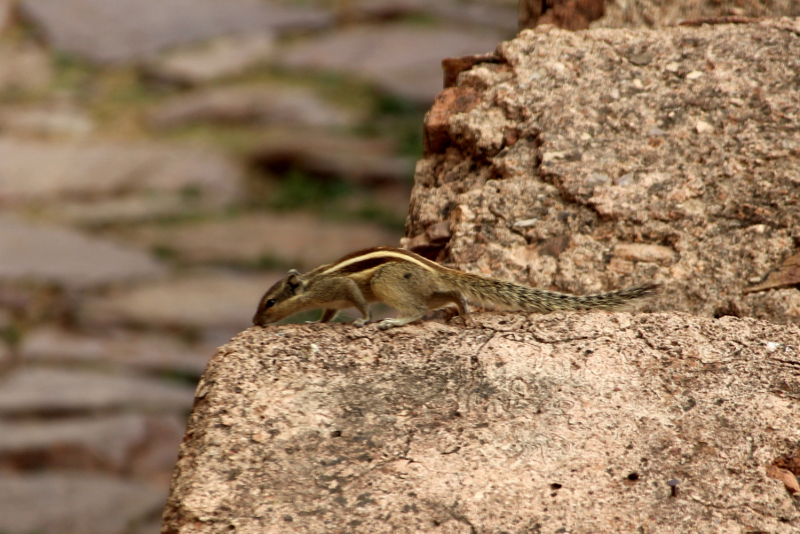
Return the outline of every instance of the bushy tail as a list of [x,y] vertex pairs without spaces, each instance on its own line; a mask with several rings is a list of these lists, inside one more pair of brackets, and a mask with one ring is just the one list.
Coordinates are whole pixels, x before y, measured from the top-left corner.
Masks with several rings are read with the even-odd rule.
[[538,289],[510,282],[468,274],[454,281],[464,295],[469,299],[482,304],[491,304],[509,310],[518,310],[544,313],[561,310],[623,310],[642,300],[652,297],[660,291],[660,284],[646,283],[608,292],[581,296]]

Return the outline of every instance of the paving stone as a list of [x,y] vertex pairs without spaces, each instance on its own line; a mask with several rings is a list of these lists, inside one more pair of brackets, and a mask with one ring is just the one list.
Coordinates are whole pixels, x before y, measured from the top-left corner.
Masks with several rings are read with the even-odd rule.
[[144,59],[166,48],[236,33],[317,29],[334,22],[330,12],[243,0],[229,0],[222,2],[211,0],[23,0],[20,11],[35,26],[41,30],[48,44],[61,51],[68,52],[97,63],[110,63]]
[[0,202],[10,203],[37,200],[53,200],[65,197],[96,197],[124,192],[195,192],[201,197],[217,204],[230,202],[239,192],[240,171],[229,161],[213,150],[197,147],[180,147],[141,143],[133,144],[101,143],[55,143],[1,139],[0,144]]
[[185,425],[185,417],[174,415],[123,414],[119,415],[36,421],[0,421],[0,469],[7,471],[17,470],[66,469],[101,470],[149,477],[170,475],[176,460]]
[[74,110],[64,110],[40,108],[23,108],[13,107],[0,110],[0,129],[15,136],[22,136],[26,135],[44,137],[72,137],[79,138],[87,136],[94,130],[95,124],[85,112]]
[[193,388],[161,380],[99,372],[44,368],[20,368],[7,375],[0,385],[0,416],[17,416],[29,414],[55,414],[81,412],[94,412],[133,408],[151,411],[162,411],[184,410],[191,407],[193,399]]
[[238,124],[256,123],[319,127],[341,127],[354,125],[355,119],[353,114],[325,102],[309,90],[297,87],[250,86],[246,87],[230,87],[206,90],[178,97],[154,108],[148,114],[148,123],[154,128],[169,128],[203,122]]
[[164,273],[164,267],[148,255],[136,250],[130,250],[108,240],[87,236],[72,230],[54,226],[34,224],[9,216],[0,216],[0,282],[30,281],[55,284],[68,287],[81,288],[155,277]]
[[9,534],[28,534],[35,532],[42,534],[124,534],[133,522],[142,521],[163,506],[167,489],[98,474],[43,473],[26,475],[4,474],[0,479],[0,531]]
[[317,131],[277,131],[269,135],[249,153],[249,159],[255,164],[279,174],[290,168],[300,169],[307,174],[324,178],[329,177],[338,177],[347,181],[363,185],[394,185],[408,182],[414,171],[414,163],[413,159],[396,155],[396,149],[394,145],[383,140],[365,139]]
[[389,27],[382,26],[353,28],[290,45],[276,61],[285,67],[344,72],[362,77],[374,83],[384,91],[428,106],[442,89],[442,77],[441,62],[442,58],[489,52],[495,49],[502,37],[498,34],[490,31],[468,31],[459,29],[396,25]]
[[189,344],[173,336],[155,333],[142,333],[126,331],[113,331],[94,336],[76,333],[52,326],[47,326],[26,333],[19,347],[20,357],[23,361],[66,364],[105,364],[149,371],[175,371],[200,377],[207,362],[214,353],[215,346],[196,344]]
[[87,301],[80,313],[80,320],[85,323],[100,326],[119,324],[126,324],[196,329],[205,335],[206,331],[221,330],[223,338],[249,327],[258,302],[264,292],[285,274],[247,275],[223,272],[186,275],[180,278],[153,283],[133,289],[123,290]]
[[49,55],[39,47],[28,44],[20,45],[14,45],[3,42],[0,46],[0,92],[22,92],[39,90],[45,88],[52,82],[53,73]]
[[155,226],[127,234],[130,240],[142,244],[145,248],[168,247],[178,260],[186,262],[207,263],[256,264],[270,261],[300,269],[310,269],[338,258],[355,250],[382,245],[397,245],[402,236],[401,232],[390,231],[379,226],[366,223],[338,223],[324,220],[305,214],[253,214],[232,219],[174,226]]
[[255,34],[228,36],[224,36],[203,44],[170,51],[144,65],[143,70],[146,76],[157,80],[180,85],[193,86],[239,75],[266,62],[272,56],[274,49],[274,34],[270,32],[260,32]]

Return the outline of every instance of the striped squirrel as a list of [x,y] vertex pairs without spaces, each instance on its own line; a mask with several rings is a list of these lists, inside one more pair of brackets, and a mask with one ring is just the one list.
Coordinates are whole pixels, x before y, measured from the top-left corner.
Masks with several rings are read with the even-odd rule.
[[390,247],[376,247],[354,252],[335,262],[321,266],[305,274],[292,270],[263,295],[253,320],[254,325],[266,326],[302,311],[324,308],[320,322],[330,322],[341,309],[355,307],[364,317],[353,321],[359,328],[372,320],[369,303],[382,302],[399,311],[399,318],[384,319],[378,324],[381,330],[405,325],[421,318],[428,312],[454,303],[464,321],[468,321],[467,298],[482,304],[490,304],[503,309],[545,313],[550,311],[589,309],[616,310],[628,307],[635,302],[652,296],[658,292],[659,284],[647,283],[609,292],[583,296],[577,296],[533,288],[519,284],[462,272],[435,263],[409,251]]

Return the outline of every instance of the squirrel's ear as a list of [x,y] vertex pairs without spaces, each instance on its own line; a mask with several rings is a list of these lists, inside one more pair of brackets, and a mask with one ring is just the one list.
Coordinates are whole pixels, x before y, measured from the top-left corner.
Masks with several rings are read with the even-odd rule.
[[294,292],[300,287],[304,287],[304,282],[301,278],[300,274],[297,270],[293,269],[288,272],[286,280],[287,284],[291,287]]

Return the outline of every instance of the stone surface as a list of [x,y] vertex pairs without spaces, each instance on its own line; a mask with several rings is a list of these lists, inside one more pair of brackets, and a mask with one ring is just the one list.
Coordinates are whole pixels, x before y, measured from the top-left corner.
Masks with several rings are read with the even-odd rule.
[[287,48],[276,61],[285,67],[345,72],[359,76],[374,83],[381,89],[391,94],[428,106],[442,87],[441,60],[445,57],[487,52],[494,49],[499,39],[497,34],[450,29],[441,29],[411,26],[392,26],[388,27],[364,27],[345,30],[305,42],[299,42]]
[[274,45],[274,35],[270,33],[258,33],[252,34],[221,37],[199,46],[171,51],[145,65],[144,70],[147,76],[162,81],[183,85],[193,86],[239,75],[266,62],[273,55]]
[[105,227],[111,225],[120,226],[154,221],[155,220],[174,219],[192,215],[204,207],[205,202],[203,198],[195,199],[190,195],[174,192],[149,193],[144,192],[115,198],[63,200],[53,205],[41,217],[55,223],[87,227]]
[[[705,316],[753,316],[777,322],[800,322],[800,290],[794,287],[746,293],[797,251],[800,240],[800,166],[800,93],[794,90],[793,73],[800,70],[800,19],[778,19],[749,24],[667,28],[659,31],[601,30],[572,33],[548,27],[523,31],[518,39],[502,44],[496,57],[459,74],[449,98],[441,97],[427,117],[427,156],[418,163],[405,242],[444,262],[536,286],[580,294],[621,287],[637,282],[663,282],[667,288],[649,309],[681,310]],[[450,240],[431,244],[428,230],[444,221],[450,223]],[[614,256],[619,245],[638,247],[638,253]],[[713,132],[697,133],[698,120],[713,126]],[[753,49],[764,50],[755,62]]]
[[519,29],[532,28],[542,24],[552,24],[560,28],[571,30],[581,30],[589,28],[591,22],[598,20],[604,15],[605,0],[547,0],[543,1],[529,0],[520,0],[519,7]]
[[[220,532],[231,528],[244,533],[284,531],[288,522],[293,532],[324,532],[347,524],[352,532],[624,532],[695,533],[761,531],[788,534],[800,529],[800,510],[780,482],[766,475],[775,459],[795,450],[798,442],[800,328],[747,319],[705,319],[682,314],[477,314],[475,329],[429,322],[385,332],[343,324],[251,328],[217,353],[199,385],[164,516],[164,533]],[[669,479],[679,480],[677,495],[672,498]]]
[[40,283],[49,283],[67,287],[80,288],[158,277],[165,272],[162,265],[145,253],[125,248],[111,241],[87,236],[61,227],[30,223],[7,215],[0,217],[0,282],[30,281]]
[[159,489],[145,484],[127,481],[102,475],[47,473],[20,475],[4,474],[0,479],[0,531],[10,534],[29,534],[33,532],[44,534],[125,534],[132,524],[142,521],[163,503],[164,493]]
[[139,333],[124,331],[113,331],[100,334],[80,334],[54,327],[44,327],[25,333],[19,347],[19,355],[22,360],[30,362],[42,362],[50,364],[96,364],[158,372],[169,371],[189,374],[200,377],[215,348],[209,345],[189,344],[173,336],[154,333]]
[[114,409],[136,409],[157,412],[184,410],[192,406],[192,388],[162,380],[97,372],[43,368],[20,368],[6,375],[0,386],[0,416],[17,416],[35,414],[54,414],[104,411]]
[[148,114],[148,125],[157,128],[168,128],[206,122],[225,124],[278,124],[315,127],[338,127],[353,126],[356,118],[350,113],[326,103],[309,90],[301,87],[245,86],[210,89],[178,97],[154,108]]
[[251,151],[248,157],[252,163],[276,174],[284,174],[288,168],[298,169],[311,176],[321,178],[339,178],[361,185],[391,185],[406,182],[413,173],[414,163],[410,158],[396,155],[396,150],[392,143],[378,139],[364,139],[345,135],[315,131],[304,131],[279,130],[269,135]]
[[93,198],[106,195],[118,195],[122,192],[190,192],[217,204],[229,203],[239,192],[240,172],[230,161],[208,148],[145,144],[94,143],[50,143],[1,139],[0,144],[0,203],[16,203],[35,200],[53,200],[62,197]]
[[205,222],[174,226],[157,226],[127,233],[129,241],[142,244],[146,248],[167,248],[177,260],[189,263],[221,263],[256,266],[265,263],[277,264],[293,268],[309,270],[318,266],[335,260],[355,250],[383,245],[396,246],[402,234],[364,223],[340,223],[324,220],[305,214],[287,214],[283,215],[253,214],[226,220]]
[[713,18],[730,16],[742,18],[749,17],[763,17],[800,16],[800,4],[792,0],[775,0],[768,2],[757,0],[738,0],[734,2],[718,2],[711,0],[693,0],[676,2],[668,0],[632,0],[623,2],[616,1],[607,3],[605,16],[592,24],[592,27],[625,28],[649,27],[658,28],[674,25],[682,21],[706,18]]
[[83,323],[98,325],[139,325],[199,329],[203,335],[214,329],[222,329],[226,332],[237,332],[249,326],[259,300],[265,291],[286,273],[276,273],[260,275],[242,275],[223,273],[209,273],[186,276],[114,293],[88,301],[80,313]]
[[167,48],[205,40],[224,35],[271,30],[280,31],[320,28],[332,23],[332,15],[322,11],[307,10],[248,0],[229,0],[223,3],[212,0],[22,0],[20,8],[23,16],[42,32],[47,42],[59,51],[71,53],[96,63],[113,63],[150,58],[156,53]]
[[88,418],[73,418],[65,420],[25,422],[0,422],[0,467],[6,471],[32,469],[73,469],[110,471],[124,473],[134,468],[139,475],[155,471],[171,470],[175,462],[185,423],[178,416],[147,416],[136,414],[126,414]]
[[49,56],[41,48],[29,44],[21,45],[13,45],[6,43],[0,43],[0,92],[4,93],[26,91],[34,91],[43,89],[52,82],[53,74]]
[[0,109],[0,129],[17,137],[26,136],[49,138],[54,137],[80,138],[85,137],[93,131],[95,126],[90,117],[84,112],[76,110],[65,110],[41,108],[28,108],[13,107]]

